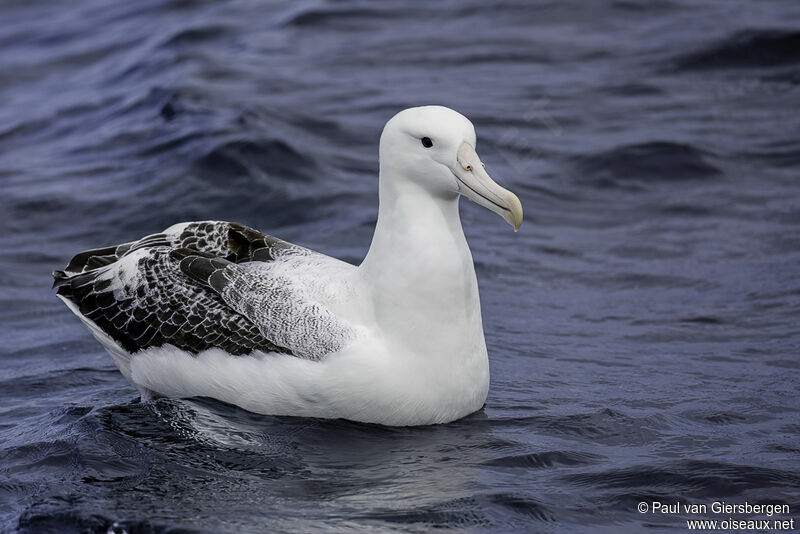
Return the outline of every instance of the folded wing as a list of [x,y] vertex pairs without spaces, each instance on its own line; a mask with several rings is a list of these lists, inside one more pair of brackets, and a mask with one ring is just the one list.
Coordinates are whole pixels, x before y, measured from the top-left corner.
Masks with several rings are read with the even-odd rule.
[[220,348],[233,355],[246,355],[254,351],[279,352],[305,358],[318,359],[339,348],[352,337],[350,328],[335,317],[325,306],[309,300],[301,285],[273,276],[269,268],[257,269],[256,264],[267,266],[288,255],[328,258],[236,223],[206,221],[176,225],[161,233],[117,246],[83,252],[75,256],[64,271],[53,272],[59,296],[72,302],[82,315],[90,320],[128,352],[134,353],[147,348],[169,344],[195,354],[213,347]]

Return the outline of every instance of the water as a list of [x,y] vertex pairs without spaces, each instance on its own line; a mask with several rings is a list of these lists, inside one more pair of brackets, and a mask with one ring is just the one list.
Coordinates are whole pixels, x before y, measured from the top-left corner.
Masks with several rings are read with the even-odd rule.
[[[5,1],[0,8],[0,355],[0,532],[424,532],[434,529],[501,532],[682,532],[687,519],[765,518],[764,514],[639,514],[639,501],[787,503],[800,521],[800,333],[800,121],[800,4],[791,1],[523,2],[369,3],[299,2]],[[493,383],[485,410],[454,424],[427,428],[393,429],[345,422],[259,416],[210,400],[142,402],[84,328],[52,294],[49,274],[80,250],[129,240],[187,219],[232,219],[355,263],[364,256],[376,217],[377,138],[386,119],[404,107],[432,103],[446,104],[470,116],[478,130],[479,150],[493,177],[520,195],[527,220],[517,235],[496,215],[465,202],[461,213],[477,266]]]

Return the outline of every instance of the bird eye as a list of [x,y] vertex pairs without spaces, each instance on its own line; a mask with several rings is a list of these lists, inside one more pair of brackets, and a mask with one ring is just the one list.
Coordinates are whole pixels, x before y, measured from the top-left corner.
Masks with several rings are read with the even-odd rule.
[[428,137],[423,137],[421,140],[422,144],[425,148],[429,148],[433,146],[433,144],[432,140]]

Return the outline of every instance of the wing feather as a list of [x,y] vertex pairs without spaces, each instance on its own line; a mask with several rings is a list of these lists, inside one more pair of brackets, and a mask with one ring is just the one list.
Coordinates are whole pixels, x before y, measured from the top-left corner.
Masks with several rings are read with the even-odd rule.
[[[342,347],[353,338],[353,331],[324,306],[310,298],[296,279],[268,269],[288,256],[307,257],[313,261],[334,260],[237,223],[214,221],[201,221],[175,225],[162,232],[120,245],[91,250],[77,254],[64,270],[53,273],[58,294],[76,304],[78,310],[130,353],[167,343],[195,354],[215,346],[235,355],[249,354],[256,350],[284,353],[311,359],[318,359]],[[244,264],[265,265],[265,269],[245,268]]]
[[247,269],[242,265],[224,259],[197,254],[189,249],[172,250],[171,257],[177,261],[183,273],[218,294],[230,307],[251,320],[274,342],[289,349],[292,353],[300,357],[317,360],[342,348],[356,337],[354,330],[338,318],[326,307],[308,298],[302,288],[298,288],[294,280],[276,273],[267,266],[261,269]]
[[114,246],[90,250],[75,255],[64,270],[55,272],[64,275],[71,275],[88,272],[111,264],[132,253],[145,248],[160,247],[167,247],[171,249],[186,248],[205,254],[223,258],[235,263],[255,261],[267,262],[273,260],[276,254],[289,249],[301,250],[310,253],[307,249],[297,246],[238,223],[219,221],[200,221],[177,224],[160,233],[148,235],[138,240]]
[[218,295],[182,274],[176,261],[170,258],[168,247],[157,246],[148,248],[140,248],[136,252],[127,254],[112,264],[75,275],[57,277],[58,294],[76,304],[81,314],[92,321],[127,351],[133,353],[147,348],[170,344],[194,354],[215,346],[235,355],[249,354],[256,350],[290,353],[286,348],[277,345],[264,336],[253,322],[229,307]]

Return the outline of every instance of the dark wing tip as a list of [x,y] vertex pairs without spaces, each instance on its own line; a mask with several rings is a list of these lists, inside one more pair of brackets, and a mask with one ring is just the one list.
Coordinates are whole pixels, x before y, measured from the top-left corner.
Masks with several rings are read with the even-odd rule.
[[270,235],[265,234],[243,225],[236,223],[230,223],[228,231],[228,247],[232,253],[226,258],[235,263],[255,261],[264,262],[273,261],[276,257],[276,252],[295,247],[294,245]]
[[65,271],[61,270],[54,270],[51,274],[54,280],[53,283],[52,288],[58,287],[64,284],[68,278],[68,276]]
[[268,252],[264,234],[245,226],[237,223],[233,223],[229,226],[228,235],[228,246],[232,253],[230,257],[232,261],[236,263],[250,261],[254,260],[257,251],[267,250],[267,254],[259,258],[258,261],[270,261],[273,259]]
[[183,248],[171,251],[170,255],[173,260],[179,261],[179,267],[181,271],[190,278],[206,286],[211,287],[216,290],[221,290],[224,285],[222,276],[213,276],[233,264],[229,261],[209,254],[199,253],[195,250]]
[[[117,246],[113,246],[102,248],[89,250],[76,254],[71,260],[64,271],[74,273],[82,272],[88,270],[113,262],[117,259],[116,252]],[[97,257],[113,257],[113,260],[102,262],[99,266],[94,259]]]

